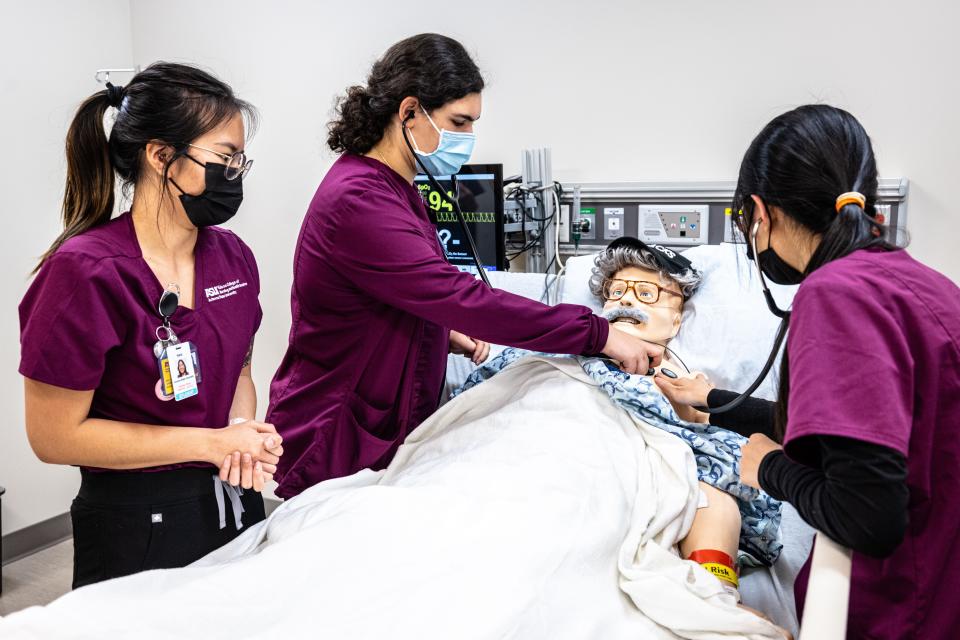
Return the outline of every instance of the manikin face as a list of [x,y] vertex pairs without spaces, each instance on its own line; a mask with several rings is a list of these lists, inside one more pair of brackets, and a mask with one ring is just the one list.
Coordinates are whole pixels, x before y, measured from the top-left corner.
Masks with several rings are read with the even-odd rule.
[[[618,271],[604,287],[605,295],[615,297],[623,294],[618,300],[607,299],[603,307],[603,315],[619,328],[646,341],[665,344],[677,334],[681,325],[683,300],[678,283],[669,278],[661,278],[659,272],[640,267],[632,266]],[[657,294],[651,284],[660,286],[662,290]]]

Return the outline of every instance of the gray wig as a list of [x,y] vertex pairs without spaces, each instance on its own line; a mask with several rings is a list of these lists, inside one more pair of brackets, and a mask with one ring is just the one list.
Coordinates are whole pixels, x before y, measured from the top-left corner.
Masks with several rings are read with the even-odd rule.
[[702,273],[692,268],[678,274],[666,272],[657,262],[652,253],[645,249],[637,249],[629,247],[618,247],[614,249],[603,251],[595,258],[589,285],[591,293],[599,299],[603,300],[603,287],[604,281],[611,278],[620,270],[630,267],[638,267],[658,272],[662,278],[676,281],[685,300],[693,295],[700,285],[702,280]]

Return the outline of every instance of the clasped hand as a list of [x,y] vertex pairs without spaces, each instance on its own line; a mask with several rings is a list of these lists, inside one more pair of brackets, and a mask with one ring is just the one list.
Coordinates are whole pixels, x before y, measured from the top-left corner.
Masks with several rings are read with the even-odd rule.
[[221,480],[235,486],[260,492],[266,483],[272,480],[280,458],[283,453],[282,438],[277,432],[274,425],[253,420],[248,420],[216,430],[217,447],[211,462],[219,466],[219,476]]

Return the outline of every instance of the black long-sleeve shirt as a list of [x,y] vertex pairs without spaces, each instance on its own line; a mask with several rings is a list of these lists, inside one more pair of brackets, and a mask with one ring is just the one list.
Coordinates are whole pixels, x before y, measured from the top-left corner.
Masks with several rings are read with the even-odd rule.
[[[769,453],[762,459],[758,472],[760,486],[772,497],[790,502],[807,522],[839,543],[865,555],[883,557],[892,554],[906,533],[909,496],[906,459],[900,452],[888,447],[842,436],[812,435],[798,438],[790,445],[795,461],[779,450]],[[710,423],[748,437],[754,433],[761,433],[774,440],[774,402],[749,397],[737,409],[721,414],[710,414]],[[739,394],[715,389],[708,396],[708,407],[721,407]]]
[[[774,429],[775,403],[760,398],[748,397],[739,406],[732,410],[724,413],[710,414],[710,424],[712,424],[748,437],[754,433],[761,433],[772,439],[776,440]],[[708,408],[716,408],[726,404],[738,397],[739,393],[717,389],[713,389],[708,393],[707,404]]]

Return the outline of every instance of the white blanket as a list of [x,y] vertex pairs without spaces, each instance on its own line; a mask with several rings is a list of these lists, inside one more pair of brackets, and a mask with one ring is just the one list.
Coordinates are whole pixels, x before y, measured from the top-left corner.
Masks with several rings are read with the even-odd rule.
[[551,638],[779,638],[774,626],[734,606],[712,574],[675,556],[674,545],[688,530],[699,500],[692,453],[678,438],[633,420],[590,382],[575,362],[532,358],[520,362],[442,408],[407,439],[389,468],[320,484],[280,506],[268,520],[189,568],[148,572],[79,589],[42,608],[35,607],[0,620],[1,638],[267,638]]

